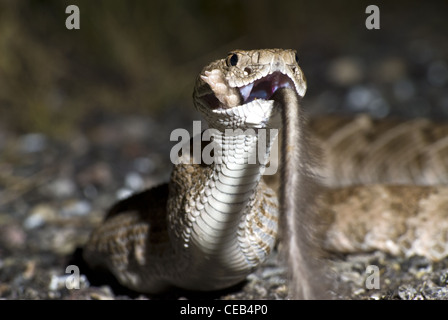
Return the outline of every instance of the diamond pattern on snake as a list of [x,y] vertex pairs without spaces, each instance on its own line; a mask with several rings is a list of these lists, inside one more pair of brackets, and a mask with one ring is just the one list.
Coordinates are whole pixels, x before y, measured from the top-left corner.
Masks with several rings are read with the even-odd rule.
[[[189,290],[206,291],[224,289],[242,281],[265,261],[279,241],[289,272],[290,298],[328,298],[332,280],[327,278],[325,259],[327,253],[336,252],[346,253],[379,250],[396,255],[423,255],[437,262],[448,254],[448,188],[442,185],[447,183],[448,126],[420,119],[403,122],[388,120],[375,120],[365,115],[354,118],[324,117],[308,120],[301,104],[307,88],[305,77],[299,65],[297,51],[282,49],[257,50],[236,50],[206,66],[197,78],[193,95],[195,107],[208,123],[210,140],[201,144],[201,153],[212,150],[213,161],[206,163],[192,153],[180,153],[168,183],[139,193],[117,203],[109,210],[105,220],[92,234],[84,249],[84,257],[90,266],[109,270],[122,285],[141,292],[156,294],[177,287]],[[274,176],[264,175],[267,165],[279,163],[280,171]],[[278,158],[270,157],[278,133],[281,148]]]

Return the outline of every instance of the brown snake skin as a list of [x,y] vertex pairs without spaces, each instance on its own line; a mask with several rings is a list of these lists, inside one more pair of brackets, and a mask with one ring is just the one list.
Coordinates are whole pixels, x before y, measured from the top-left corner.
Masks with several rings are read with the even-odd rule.
[[[233,179],[247,182],[247,189],[242,188],[237,202],[242,204],[234,211],[243,215],[229,215],[228,226],[219,229],[224,216],[213,216],[212,212],[233,212],[231,201],[223,194],[216,194],[216,184],[229,190],[236,185],[224,179],[218,166],[206,166],[191,163],[193,158],[188,154],[185,164],[175,166],[170,183],[148,190],[116,204],[110,211],[104,224],[97,229],[86,246],[85,258],[90,264],[111,270],[121,283],[138,291],[158,293],[174,285],[193,290],[217,290],[239,282],[263,262],[272,249],[277,237],[277,214],[279,206],[276,194],[268,185],[287,195],[301,194],[299,189],[306,189],[306,184],[292,189],[283,185],[279,175],[262,179],[248,180],[247,171],[259,172],[259,167],[232,168]],[[434,123],[424,119],[402,121],[386,119],[374,120],[364,114],[354,119],[330,116],[310,120],[308,124],[313,142],[322,150],[321,165],[311,169],[320,179],[324,188],[314,196],[317,206],[309,200],[319,225],[314,226],[312,221],[301,221],[301,231],[315,228],[320,239],[319,246],[325,250],[345,253],[378,250],[406,256],[422,255],[438,261],[448,255],[448,187],[442,186],[448,182],[448,125]],[[225,111],[236,110],[247,103],[243,89],[258,79],[270,79],[282,68],[296,70],[297,74],[287,76],[296,80],[295,96],[303,96],[306,86],[300,69],[294,60],[295,51],[276,49],[235,51],[226,58],[213,62],[203,70],[195,88],[195,103],[211,126],[222,129],[234,120],[215,120],[216,102]],[[255,99],[252,105],[262,111],[276,104],[271,100]],[[299,171],[315,160],[304,158],[296,166]],[[292,297],[313,298],[317,295],[301,293]],[[243,137],[246,141],[245,150],[251,150],[251,139]],[[243,73],[250,69],[252,79],[246,79]],[[300,267],[292,266],[290,272],[297,274]],[[272,115],[259,123],[271,123]],[[238,125],[248,126],[248,122],[237,120]],[[215,237],[211,230],[217,228],[220,230]]]

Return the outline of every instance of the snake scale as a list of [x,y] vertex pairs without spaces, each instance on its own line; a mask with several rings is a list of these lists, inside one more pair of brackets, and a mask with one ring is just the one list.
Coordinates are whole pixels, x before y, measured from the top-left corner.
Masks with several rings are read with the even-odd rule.
[[[294,50],[265,49],[230,52],[227,57],[213,62],[204,68],[197,79],[193,95],[195,107],[208,122],[210,139],[199,143],[202,156],[206,150],[215,161],[206,163],[193,152],[181,153],[174,167],[169,183],[142,192],[119,202],[110,209],[104,222],[92,234],[84,249],[84,257],[90,266],[107,269],[124,285],[137,291],[156,294],[174,287],[203,291],[224,289],[242,281],[263,262],[274,248],[280,227],[291,279],[289,286],[292,298],[326,298],[328,287],[324,280],[321,258],[325,251],[352,252],[377,250],[406,255],[421,254],[437,261],[448,254],[448,188],[428,185],[446,183],[447,127],[434,125],[425,120],[402,123],[373,120],[363,115],[353,121],[333,118],[305,121],[300,102],[306,91],[306,81]],[[263,177],[277,133],[273,129],[281,129],[281,175]],[[322,161],[319,166],[317,147],[322,148]],[[190,152],[199,141],[192,138]]]

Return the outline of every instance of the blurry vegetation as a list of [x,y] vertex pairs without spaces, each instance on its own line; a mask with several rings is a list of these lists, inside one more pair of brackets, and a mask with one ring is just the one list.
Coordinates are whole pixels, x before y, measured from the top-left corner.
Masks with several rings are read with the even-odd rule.
[[[18,1],[14,0],[0,0],[0,123],[21,132],[38,131],[54,135],[61,135],[95,118],[116,114],[153,114],[173,106],[192,108],[191,95],[196,76],[203,65],[235,48],[288,47],[301,49],[303,54],[309,56],[308,63],[315,63],[319,58],[340,54],[341,48],[356,49],[361,39],[384,36],[385,32],[368,35],[364,27],[366,1],[360,1],[249,1],[229,0],[149,1],[75,0],[71,1],[51,0]],[[81,30],[67,30],[65,26],[65,8],[70,4],[76,4],[81,10]],[[421,12],[406,1],[395,1],[388,7],[396,13],[412,9],[419,17],[410,17],[413,22],[422,17]],[[401,23],[401,20],[385,15],[384,23]],[[432,22],[438,19],[431,17]]]

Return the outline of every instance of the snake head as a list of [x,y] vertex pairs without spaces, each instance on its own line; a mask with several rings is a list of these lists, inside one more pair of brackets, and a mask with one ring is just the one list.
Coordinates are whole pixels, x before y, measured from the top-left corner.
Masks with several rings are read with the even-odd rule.
[[[279,89],[288,88],[296,92],[298,96],[303,97],[306,91],[306,81],[303,73],[298,64],[297,54],[295,50],[273,49],[265,49],[261,50],[239,50],[231,51],[225,59],[218,60],[213,62],[203,69],[197,80],[194,95],[195,106],[203,113],[209,122],[218,116],[223,115],[226,122],[234,125],[238,115],[244,125],[251,127],[261,127],[268,122],[270,117],[275,115],[273,96]],[[232,119],[225,117],[231,115]]]

